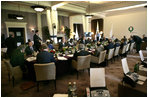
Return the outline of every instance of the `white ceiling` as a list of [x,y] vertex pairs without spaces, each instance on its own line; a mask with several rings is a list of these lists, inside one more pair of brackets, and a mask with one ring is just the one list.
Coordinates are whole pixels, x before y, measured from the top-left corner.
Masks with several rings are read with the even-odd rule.
[[16,10],[18,9],[18,5],[21,5],[22,9],[22,11],[26,11],[35,12],[34,10],[30,8],[30,6],[35,5],[40,5],[48,7],[46,8],[51,8],[51,7],[56,5],[59,4],[64,3],[64,5],[57,8],[58,11],[62,11],[66,12],[70,15],[79,14],[85,14],[90,11],[92,13],[94,13],[94,15],[112,15],[117,14],[128,13],[138,11],[146,10],[146,8],[142,7],[129,9],[127,10],[114,11],[110,12],[107,12],[105,11],[110,10],[120,8],[136,5],[143,4],[147,3],[147,1],[95,1],[91,0],[91,2],[87,1],[2,1],[1,3],[2,7],[0,8],[4,9],[13,10],[15,9]]

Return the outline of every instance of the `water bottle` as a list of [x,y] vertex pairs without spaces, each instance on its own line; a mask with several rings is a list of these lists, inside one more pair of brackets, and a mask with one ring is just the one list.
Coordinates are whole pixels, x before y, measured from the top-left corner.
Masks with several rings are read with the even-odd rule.
[[139,70],[139,63],[137,63],[136,65],[135,63],[134,72],[138,72]]
[[68,97],[71,97],[71,91],[72,87],[71,82],[69,82],[68,87]]
[[72,93],[72,97],[77,97],[76,90],[77,90],[76,83],[77,82],[73,82]]

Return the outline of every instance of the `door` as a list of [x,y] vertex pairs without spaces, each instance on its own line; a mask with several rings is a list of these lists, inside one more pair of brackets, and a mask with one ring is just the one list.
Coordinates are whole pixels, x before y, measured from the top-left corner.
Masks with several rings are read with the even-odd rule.
[[15,37],[17,42],[17,46],[24,44],[25,40],[24,34],[25,36],[24,32],[25,32],[24,28],[9,28],[9,32],[14,32]]

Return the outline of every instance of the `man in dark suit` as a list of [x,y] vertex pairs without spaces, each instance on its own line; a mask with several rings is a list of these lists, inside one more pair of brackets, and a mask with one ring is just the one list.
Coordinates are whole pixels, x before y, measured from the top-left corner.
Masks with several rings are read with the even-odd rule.
[[48,52],[48,50],[49,50],[47,45],[46,44],[42,44],[40,50],[41,48],[41,53],[40,51],[37,55],[37,63],[46,63],[55,62],[54,55],[53,54]]
[[108,40],[108,45],[104,47],[105,49],[106,51],[107,49],[107,55],[109,51],[109,49],[110,49],[114,48],[114,44],[113,44],[111,39]]
[[136,50],[138,54],[139,51],[141,46],[142,40],[139,36],[135,35],[133,37],[134,42],[135,40],[136,46]]
[[27,43],[29,44],[28,45],[25,50],[26,56],[33,55],[34,49],[31,41]]
[[77,57],[80,56],[85,56],[91,54],[87,51],[85,51],[83,47],[78,49],[80,49],[80,52],[77,52],[77,50],[74,54],[74,55],[73,59],[76,60],[77,60]]
[[38,34],[38,30],[36,30],[34,36],[33,37],[35,50],[38,51],[39,51],[39,49],[41,45],[41,41],[42,41]]
[[5,41],[5,43],[7,47],[7,54],[10,59],[13,52],[17,47],[17,42],[15,38],[13,37],[15,37],[13,31],[12,33],[11,31],[9,36]]
[[61,51],[63,47],[69,46],[68,45],[68,43],[66,42],[64,37],[63,37],[61,42],[59,44],[59,50]]
[[10,59],[10,64],[11,62],[12,67],[19,66],[20,66],[21,69],[24,74],[26,72],[26,68],[24,64],[25,59],[24,58],[24,54],[25,46],[24,45],[20,45],[17,49],[14,50]]
[[119,47],[120,45],[120,41],[117,39],[115,39],[115,42],[114,47]]

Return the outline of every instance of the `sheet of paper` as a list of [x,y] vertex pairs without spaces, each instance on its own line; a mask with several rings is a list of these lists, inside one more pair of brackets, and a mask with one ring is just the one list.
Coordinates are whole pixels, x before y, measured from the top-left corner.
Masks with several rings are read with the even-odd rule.
[[142,85],[144,84],[144,82],[139,80],[137,83],[137,84]]
[[54,94],[53,97],[68,97],[68,94]]
[[147,68],[142,67],[145,65],[140,65],[139,68],[140,71],[147,71]]
[[146,76],[139,75],[138,80],[144,81],[148,78]]
[[90,87],[105,87],[106,86],[105,77],[105,69],[103,68],[90,68]]
[[63,57],[58,57],[58,60],[67,60],[67,58]]
[[26,59],[29,63],[30,62],[36,60],[36,57],[30,57]]

